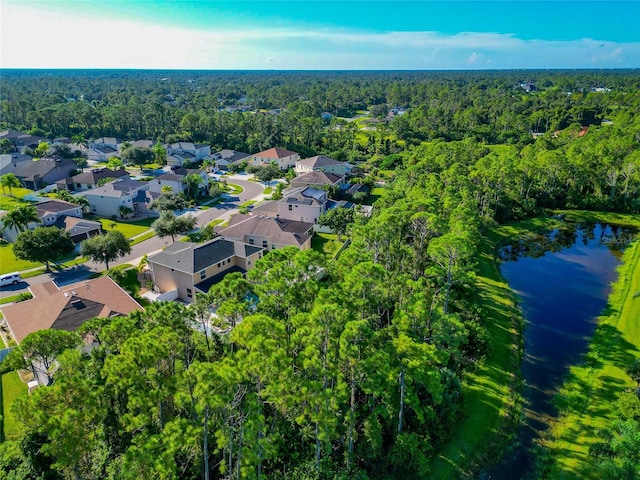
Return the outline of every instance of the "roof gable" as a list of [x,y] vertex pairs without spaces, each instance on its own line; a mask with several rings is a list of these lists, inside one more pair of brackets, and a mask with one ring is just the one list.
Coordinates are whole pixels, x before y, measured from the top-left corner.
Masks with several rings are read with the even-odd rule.
[[284,158],[293,155],[297,155],[297,153],[283,148],[278,147],[274,147],[255,154],[253,156],[266,158],[277,159]]

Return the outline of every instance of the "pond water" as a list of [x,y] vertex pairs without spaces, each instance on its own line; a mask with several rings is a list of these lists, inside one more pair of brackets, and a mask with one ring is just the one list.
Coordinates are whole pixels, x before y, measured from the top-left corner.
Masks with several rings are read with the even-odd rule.
[[525,385],[523,391],[525,402],[525,424],[520,428],[515,448],[506,454],[502,462],[484,474],[483,478],[500,479],[518,479],[531,478],[534,458],[530,448],[556,414],[551,401],[571,365],[579,363],[581,356],[588,351],[588,343],[596,325],[596,318],[605,308],[611,285],[615,280],[623,248],[631,241],[633,233],[629,230],[598,224],[575,224],[525,240],[521,240],[500,249],[501,273],[518,296],[525,320],[524,335],[525,354],[521,366],[522,375]]

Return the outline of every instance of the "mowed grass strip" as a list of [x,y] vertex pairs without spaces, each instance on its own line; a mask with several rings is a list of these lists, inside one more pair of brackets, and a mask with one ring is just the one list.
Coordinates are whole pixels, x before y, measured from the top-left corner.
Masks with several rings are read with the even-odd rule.
[[521,408],[520,363],[522,352],[522,315],[515,295],[500,274],[496,258],[498,247],[511,238],[519,238],[552,228],[558,223],[552,217],[540,217],[491,229],[482,238],[479,250],[476,282],[477,292],[476,303],[482,307],[485,315],[485,324],[491,339],[491,345],[485,359],[479,362],[475,371],[466,374],[463,385],[464,407],[461,421],[453,430],[451,438],[443,445],[433,463],[430,479],[470,478],[478,467],[498,460],[514,434],[518,416]]
[[[616,403],[620,393],[635,386],[626,371],[634,358],[640,358],[640,241],[638,237],[625,251],[618,279],[613,286],[607,307],[599,319],[599,324],[592,338],[589,351],[582,364],[571,368],[570,373],[560,390],[556,403],[561,412],[559,418],[553,423],[543,445],[547,449],[543,463],[543,478],[556,479],[596,479],[597,475],[588,453],[591,445],[600,440],[598,430],[607,427],[616,416]],[[590,213],[580,217],[585,220],[635,227],[640,229],[640,217],[631,215]]]
[[1,380],[0,414],[2,415],[1,423],[2,431],[2,435],[0,435],[0,439],[12,439],[16,438],[19,432],[19,424],[17,419],[11,410],[11,405],[19,398],[28,394],[27,386],[21,381],[18,373],[14,371],[3,374]]

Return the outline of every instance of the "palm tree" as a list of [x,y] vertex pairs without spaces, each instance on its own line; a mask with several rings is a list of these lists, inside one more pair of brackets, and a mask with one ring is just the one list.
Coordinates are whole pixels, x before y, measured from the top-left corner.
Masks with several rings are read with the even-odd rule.
[[10,211],[2,218],[2,222],[5,228],[14,229],[19,232],[21,232],[27,229],[30,223],[39,223],[40,221],[36,208],[32,205],[22,205],[24,206],[19,206]]
[[6,187],[8,187],[10,196],[12,196],[12,188],[15,187],[17,188],[21,186],[20,180],[12,173],[8,173],[0,176],[0,187],[2,185],[3,195]]

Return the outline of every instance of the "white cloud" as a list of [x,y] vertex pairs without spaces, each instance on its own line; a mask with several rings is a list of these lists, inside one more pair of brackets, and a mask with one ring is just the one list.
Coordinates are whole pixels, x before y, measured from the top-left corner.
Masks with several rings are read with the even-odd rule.
[[147,24],[114,18],[84,18],[56,12],[47,12],[0,1],[0,66],[8,68],[171,68],[236,69],[282,68],[287,69],[443,69],[488,68],[529,68],[640,67],[640,43],[619,43],[586,39],[567,41],[522,40],[510,33],[466,32],[450,35],[431,31],[413,32],[373,32],[290,28],[282,29],[261,27],[207,31]]

